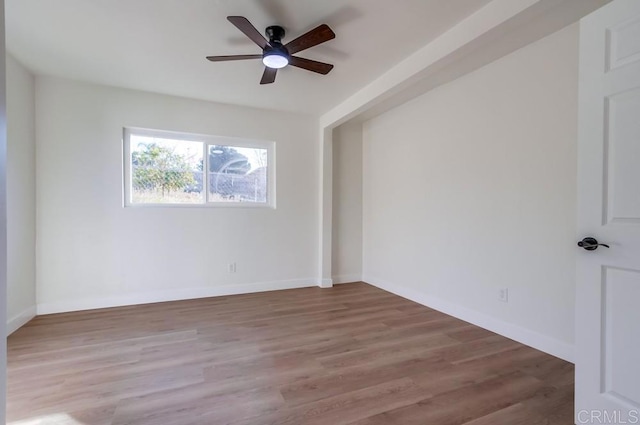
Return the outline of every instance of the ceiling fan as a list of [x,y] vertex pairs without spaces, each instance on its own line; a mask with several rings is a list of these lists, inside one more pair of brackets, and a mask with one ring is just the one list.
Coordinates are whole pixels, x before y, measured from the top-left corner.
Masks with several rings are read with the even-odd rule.
[[282,39],[285,35],[285,30],[280,26],[268,26],[265,32],[269,39],[262,36],[259,32],[244,16],[228,16],[227,19],[263,50],[263,54],[219,56],[207,56],[207,59],[213,62],[241,60],[248,59],[262,59],[265,69],[260,84],[269,84],[274,82],[278,69],[290,65],[321,74],[326,75],[333,69],[333,65],[299,57],[292,55],[335,38],[335,34],[328,25],[323,24],[313,29],[284,45],[282,43]]

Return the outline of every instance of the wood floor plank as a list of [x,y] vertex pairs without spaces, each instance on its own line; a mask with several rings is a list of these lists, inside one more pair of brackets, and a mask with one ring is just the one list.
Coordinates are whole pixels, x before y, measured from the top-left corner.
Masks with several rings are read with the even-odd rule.
[[313,402],[334,396],[360,390],[375,385],[419,374],[429,367],[434,368],[433,361],[429,362],[424,361],[408,360],[380,367],[367,363],[350,368],[331,372],[327,371],[321,374],[314,375],[306,379],[280,386],[280,391],[289,406],[296,406]]
[[177,390],[165,391],[139,397],[124,399],[118,405],[113,418],[113,425],[138,424],[190,423],[191,418],[198,418],[215,415],[218,421],[210,423],[223,423],[223,417],[227,421],[253,417],[270,413],[283,405],[282,397],[277,390],[268,387],[254,388],[247,388],[237,391],[231,391],[220,388],[213,383],[204,383]]
[[8,372],[7,423],[14,425],[213,425],[379,425],[476,425],[495,424],[524,425],[559,425],[571,422],[573,407],[573,365],[490,332],[363,283],[355,283],[327,289],[311,288],[114,308],[37,317],[8,338]]
[[[425,397],[423,390],[409,378],[402,378],[377,385],[373,385],[359,390],[322,399],[312,404],[307,404],[282,411],[275,412],[269,416],[260,418],[259,423],[266,425],[322,425],[329,424],[338,425],[347,424],[375,413],[387,411],[414,403]],[[234,422],[234,425],[245,425],[256,424],[255,420]]]
[[[491,413],[480,418],[477,418],[465,423],[464,425],[494,425],[498,424],[521,425],[549,425],[548,419],[543,416],[529,410],[521,403],[517,403],[500,410]],[[565,424],[569,425],[570,421]]]
[[484,416],[519,402],[532,396],[544,384],[537,379],[519,372],[510,375],[497,377],[474,385],[469,385],[457,390],[447,392],[428,398],[407,406],[382,413],[354,423],[360,425],[387,425],[391,424],[414,425],[434,424],[445,425],[459,425],[469,421],[474,418]]

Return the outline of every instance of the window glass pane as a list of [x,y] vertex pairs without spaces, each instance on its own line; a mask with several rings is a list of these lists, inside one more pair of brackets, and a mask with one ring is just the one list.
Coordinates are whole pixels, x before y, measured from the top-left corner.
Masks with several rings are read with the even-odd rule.
[[222,145],[209,145],[208,151],[209,155],[209,202],[244,202],[267,203],[267,185],[268,156],[267,149],[261,148],[250,148]]
[[170,204],[190,204],[203,202],[203,143],[198,142],[158,138],[131,134],[130,140],[131,170],[131,203]]

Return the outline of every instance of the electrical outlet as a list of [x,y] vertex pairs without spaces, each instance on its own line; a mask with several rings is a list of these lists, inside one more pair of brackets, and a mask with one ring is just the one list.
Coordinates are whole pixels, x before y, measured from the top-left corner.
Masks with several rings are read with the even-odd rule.
[[508,302],[508,288],[500,288],[499,291],[499,300],[502,302]]
[[233,263],[229,263],[228,266],[228,272],[231,273],[236,273],[236,264],[235,262]]

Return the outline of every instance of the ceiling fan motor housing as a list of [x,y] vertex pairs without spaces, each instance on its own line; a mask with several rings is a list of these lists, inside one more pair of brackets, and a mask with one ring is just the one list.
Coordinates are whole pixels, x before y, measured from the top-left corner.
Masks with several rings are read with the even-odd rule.
[[281,45],[281,41],[285,35],[285,31],[283,27],[279,26],[275,25],[277,26],[270,26],[266,28],[265,33],[267,36],[270,42],[274,41],[280,43]]
[[269,39],[269,45],[265,47],[263,53],[263,57],[276,54],[284,57],[288,59],[290,56],[288,50],[284,46],[281,41],[285,34],[285,30],[280,26],[268,26],[265,32]]

